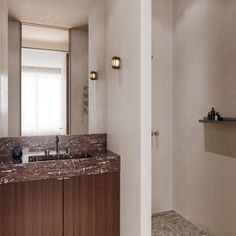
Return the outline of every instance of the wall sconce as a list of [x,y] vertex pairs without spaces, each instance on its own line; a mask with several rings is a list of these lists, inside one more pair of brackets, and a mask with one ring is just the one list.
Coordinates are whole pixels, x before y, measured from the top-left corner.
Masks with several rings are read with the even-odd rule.
[[120,69],[121,67],[121,58],[119,57],[113,57],[112,60],[112,68],[115,69]]
[[94,71],[91,71],[90,74],[90,79],[93,80],[98,80],[98,72]]

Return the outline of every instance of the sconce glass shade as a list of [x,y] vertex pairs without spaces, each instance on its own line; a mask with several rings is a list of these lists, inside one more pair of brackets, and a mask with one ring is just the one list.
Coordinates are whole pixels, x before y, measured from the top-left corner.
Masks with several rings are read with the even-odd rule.
[[91,71],[90,74],[90,79],[93,80],[98,80],[98,72],[94,71]]
[[113,57],[112,60],[112,68],[115,69],[120,69],[121,67],[121,58],[119,57]]

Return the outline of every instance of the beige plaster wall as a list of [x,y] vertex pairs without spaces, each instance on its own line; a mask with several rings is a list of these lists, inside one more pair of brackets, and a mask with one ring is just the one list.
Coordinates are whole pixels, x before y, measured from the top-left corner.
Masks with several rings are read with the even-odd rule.
[[71,115],[70,119],[71,123],[71,134],[88,134],[88,114],[84,110],[84,86],[88,86],[88,31],[76,29],[72,29],[70,32],[70,42],[71,64],[71,70],[70,93],[71,91],[70,98],[70,103]]
[[[130,1],[122,0],[115,1],[111,0],[95,0],[91,6],[89,21],[89,71],[93,70],[98,72],[98,81],[89,81],[89,133],[99,133],[104,132],[108,133],[108,148],[113,151],[121,155],[121,234],[122,236],[137,235],[151,235],[151,135],[150,137],[151,129],[151,0]],[[113,56],[121,56],[123,64],[121,70],[113,70],[111,67],[111,60]]]
[[89,133],[107,133],[107,82],[105,61],[106,49],[106,0],[95,0],[91,6],[89,17],[89,71],[98,71],[98,80],[96,81],[89,80]]
[[230,0],[175,0],[174,5],[174,209],[191,221],[205,229],[213,235],[222,236],[236,236],[235,216],[236,210],[236,151],[235,147],[236,133],[236,126],[218,125],[205,125],[198,123],[198,119],[206,115],[210,108],[214,107],[225,116],[236,117],[236,31],[235,23],[236,19],[236,1]]
[[[151,1],[147,0],[115,0],[107,0],[107,25],[106,32],[107,36],[106,47],[106,73],[108,84],[108,148],[121,155],[121,236],[147,236],[151,235],[151,137],[151,35]],[[113,56],[118,56],[122,58],[122,68],[118,70],[111,69],[111,60]]]
[[14,21],[9,21],[8,26],[8,116],[9,136],[14,137],[20,136],[21,124],[21,113],[20,108],[21,110],[21,23]]
[[0,0],[0,137],[4,137],[8,136],[8,5],[7,0]]

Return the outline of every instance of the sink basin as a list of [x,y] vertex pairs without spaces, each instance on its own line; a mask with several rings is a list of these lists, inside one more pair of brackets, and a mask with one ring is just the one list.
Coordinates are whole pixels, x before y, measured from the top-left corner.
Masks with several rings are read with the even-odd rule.
[[78,159],[83,159],[90,158],[93,156],[88,153],[84,153],[80,152],[82,153],[76,153],[72,155],[68,154],[60,154],[42,155],[33,155],[28,157],[28,162],[42,162],[46,161],[61,160]]

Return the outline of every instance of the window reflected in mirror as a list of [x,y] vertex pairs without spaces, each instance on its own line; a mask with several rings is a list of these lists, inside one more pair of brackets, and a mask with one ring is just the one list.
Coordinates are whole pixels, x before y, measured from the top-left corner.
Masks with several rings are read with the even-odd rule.
[[45,135],[66,134],[66,100],[67,58],[66,52],[30,49],[22,48],[22,69],[21,92],[21,105],[22,109],[21,120],[21,129],[22,135]]

